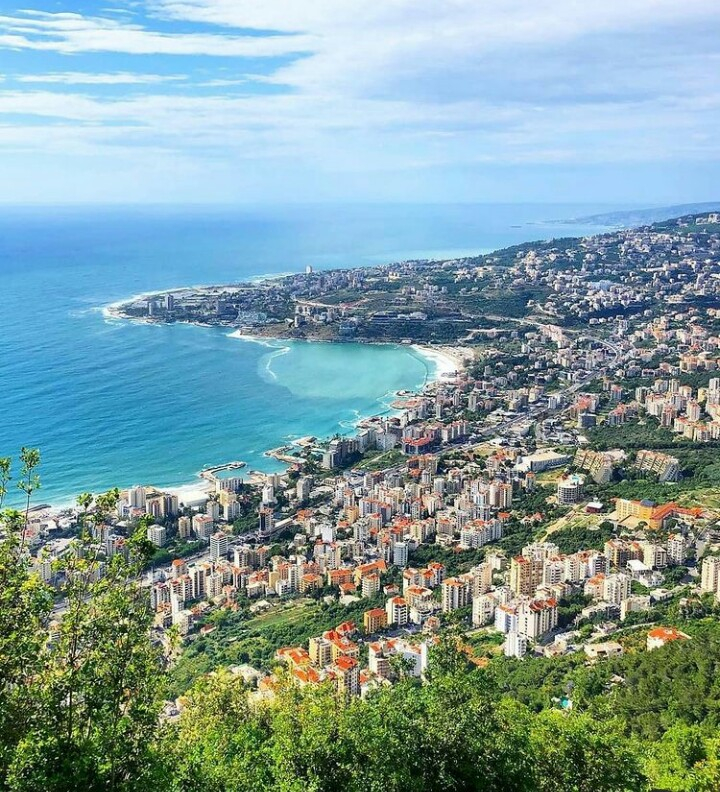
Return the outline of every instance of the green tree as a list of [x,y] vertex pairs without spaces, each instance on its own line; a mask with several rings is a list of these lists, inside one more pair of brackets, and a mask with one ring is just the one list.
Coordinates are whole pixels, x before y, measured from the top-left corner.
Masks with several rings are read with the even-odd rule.
[[[147,595],[138,585],[138,575],[148,548],[144,535],[128,539],[128,553],[107,559],[94,536],[116,505],[119,493],[115,489],[94,499],[82,496],[79,534],[66,555],[54,565],[59,578],[61,601],[52,612],[52,593],[33,571],[24,542],[32,497],[38,486],[39,453],[23,448],[19,488],[27,495],[23,512],[5,511],[0,518],[3,531],[0,553],[0,788],[8,790],[139,790],[151,776],[155,766],[153,749],[161,700],[160,651],[148,640],[151,617]],[[9,464],[1,464],[0,475],[4,489],[9,478]]]

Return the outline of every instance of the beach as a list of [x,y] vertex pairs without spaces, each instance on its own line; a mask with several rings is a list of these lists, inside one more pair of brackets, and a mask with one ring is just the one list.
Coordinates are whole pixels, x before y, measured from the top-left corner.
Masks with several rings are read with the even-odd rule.
[[[546,214],[536,207],[453,207],[412,208],[369,207],[360,214],[353,208],[300,208],[263,215],[239,209],[204,211],[188,210],[130,212],[121,208],[93,211],[81,209],[58,218],[41,208],[23,210],[1,220],[0,251],[4,269],[4,296],[10,309],[0,314],[0,337],[11,339],[0,361],[0,455],[16,456],[21,446],[41,448],[41,486],[36,499],[53,505],[73,502],[78,493],[146,482],[171,488],[193,484],[197,472],[219,460],[243,459],[252,470],[275,470],[263,452],[310,433],[318,438],[349,431],[359,417],[385,412],[398,390],[416,391],[429,378],[444,378],[453,367],[438,345],[416,350],[371,344],[345,347],[339,356],[334,344],[293,345],[293,352],[269,360],[276,381],[267,373],[265,356],[274,349],[226,337],[234,328],[117,320],[115,310],[132,295],[142,298],[197,284],[246,283],[258,275],[360,266],[377,260],[400,261],[414,251],[497,248],[526,240],[538,231],[510,228],[514,223],[590,214],[590,208],[559,207]],[[21,495],[12,491],[9,505],[20,503]]]
[[[472,350],[447,346],[380,344],[357,344],[342,342],[283,340],[273,341],[237,330],[225,335],[229,338],[246,341],[268,350],[259,361],[259,367],[272,382],[278,382],[278,375],[270,368],[278,353],[286,354],[294,348],[306,349],[310,348],[342,350],[346,346],[349,352],[358,346],[364,348],[394,349],[417,356],[429,368],[423,382],[415,388],[405,388],[385,393],[382,401],[375,410],[356,411],[352,420],[343,422],[340,433],[352,436],[357,425],[364,421],[383,415],[398,415],[402,411],[393,407],[391,401],[399,390],[420,393],[426,387],[452,379],[464,366],[468,356],[472,356]],[[214,490],[212,483],[201,476],[202,471],[198,471],[193,478],[182,483],[169,483],[158,476],[157,481],[143,480],[143,486],[153,487],[176,496],[181,503],[191,505],[203,503]],[[246,467],[239,475],[257,482],[270,471],[257,470],[260,465],[255,460],[252,471]],[[63,497],[52,501],[51,511],[55,512],[75,506],[73,500]],[[327,435],[306,431],[307,426],[301,426],[298,437],[316,435],[321,439]],[[268,462],[267,452],[276,447],[269,443],[260,451]],[[135,483],[128,480],[117,481],[117,486],[125,488]],[[244,459],[248,449],[237,448],[238,457]],[[278,470],[286,468],[285,463],[274,460]],[[210,459],[210,466],[222,463],[222,459]]]

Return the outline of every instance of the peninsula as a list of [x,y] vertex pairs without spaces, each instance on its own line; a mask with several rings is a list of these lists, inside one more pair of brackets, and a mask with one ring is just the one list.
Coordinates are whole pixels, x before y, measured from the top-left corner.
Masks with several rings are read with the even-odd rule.
[[[525,245],[478,258],[293,276],[261,284],[181,290],[144,297],[113,308],[115,315],[155,322],[185,321],[286,338],[461,344],[468,350],[466,364],[417,393],[398,393],[394,414],[365,419],[350,437],[304,438],[275,451],[287,471],[251,479],[239,460],[204,471],[204,489],[191,497],[147,485],[81,498],[78,510],[57,517],[42,510],[15,514],[30,569],[54,601],[50,634],[60,636],[94,600],[75,584],[75,563],[81,558],[100,598],[108,577],[143,551],[131,573],[143,633],[152,635],[153,670],[162,667],[164,696],[153,698],[153,718],[182,733],[200,717],[241,756],[268,740],[284,701],[294,716],[310,704],[313,724],[327,720],[333,738],[327,756],[336,757],[337,722],[353,737],[365,723],[383,747],[389,722],[403,751],[411,733],[427,737],[427,753],[452,724],[462,724],[452,750],[476,733],[479,715],[491,700],[506,719],[486,731],[466,764],[487,753],[494,767],[510,728],[532,730],[534,758],[556,743],[572,746],[545,759],[552,781],[543,787],[533,775],[528,789],[586,788],[581,783],[555,784],[555,776],[604,761],[591,787],[608,791],[717,788],[717,669],[720,641],[720,216],[707,213],[599,236]],[[22,486],[31,491],[38,452],[22,449]],[[441,720],[418,728],[403,715],[420,707]],[[353,742],[347,754],[359,767],[367,765],[362,745]],[[304,758],[322,739],[305,725]],[[0,470],[1,485],[10,480],[9,459]],[[378,778],[388,772],[383,752]],[[619,780],[599,783],[617,769]]]
[[556,325],[573,331],[592,326],[601,328],[614,319],[659,314],[666,306],[713,305],[720,295],[718,233],[720,229],[720,215],[711,213],[690,215],[637,228],[618,230],[596,236],[527,243],[480,256],[447,260],[412,260],[379,266],[294,274],[258,282],[180,289],[143,295],[108,307],[111,316],[162,323],[182,322],[231,328],[238,333],[257,337],[312,340],[441,344],[484,344],[510,332],[522,321]]

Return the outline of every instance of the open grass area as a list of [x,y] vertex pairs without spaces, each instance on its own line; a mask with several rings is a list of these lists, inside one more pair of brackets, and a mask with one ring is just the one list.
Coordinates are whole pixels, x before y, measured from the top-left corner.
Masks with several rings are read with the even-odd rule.
[[547,540],[552,534],[562,530],[580,528],[587,530],[594,530],[603,520],[607,519],[607,515],[586,514],[583,510],[585,506],[581,506],[564,515],[548,525],[545,529],[541,542]]
[[397,465],[408,458],[399,451],[394,449],[368,458],[363,459],[359,464],[355,466],[358,470],[376,471]]
[[310,617],[317,610],[318,606],[314,600],[294,600],[287,603],[279,604],[249,620],[246,624],[247,629],[260,629],[268,627],[284,627],[294,625]]
[[680,493],[676,499],[682,506],[699,506],[720,512],[720,487],[709,487],[707,488],[699,488]]
[[536,484],[544,486],[548,486],[556,484],[565,474],[566,471],[564,467],[554,469],[541,472],[536,475]]

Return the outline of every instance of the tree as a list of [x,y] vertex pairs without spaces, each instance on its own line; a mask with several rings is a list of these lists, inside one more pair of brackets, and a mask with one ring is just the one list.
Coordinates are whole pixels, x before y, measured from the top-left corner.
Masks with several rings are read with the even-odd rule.
[[534,788],[540,792],[560,790],[575,790],[579,792],[636,792],[645,788],[644,777],[636,750],[623,736],[620,722],[599,722],[588,716],[549,710],[540,714],[533,723],[530,735],[534,758]]
[[[161,700],[160,652],[149,641],[150,612],[146,594],[138,587],[138,575],[148,548],[145,536],[132,536],[127,543],[128,553],[108,559],[92,534],[114,508],[119,494],[116,489],[95,498],[82,496],[79,534],[67,554],[54,567],[61,580],[61,601],[48,634],[48,621],[52,613],[52,591],[32,572],[24,543],[32,495],[39,485],[36,471],[40,455],[32,449],[22,449],[20,489],[27,495],[23,512],[5,511],[0,519],[5,534],[0,544],[0,755],[0,788],[11,790],[134,790],[151,776],[154,765],[152,750]],[[0,464],[0,480],[9,480],[9,465]]]
[[45,627],[52,608],[51,592],[30,572],[28,556],[21,548],[25,524],[24,516],[18,511],[6,511],[0,518],[4,536],[0,544],[0,789],[5,786],[7,771],[16,746],[30,727],[36,712],[36,703],[28,695],[27,682],[42,670],[41,657],[46,636]]

